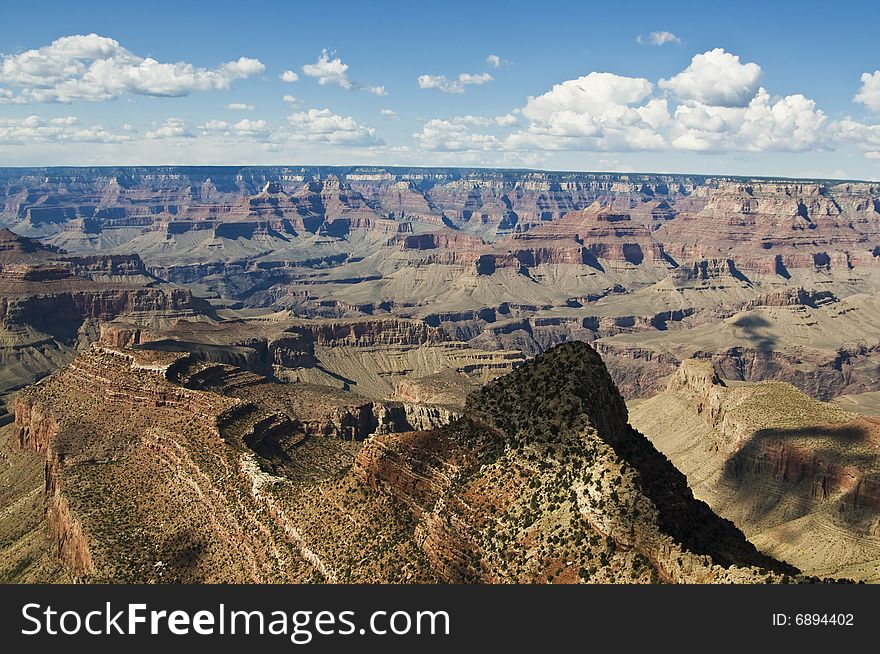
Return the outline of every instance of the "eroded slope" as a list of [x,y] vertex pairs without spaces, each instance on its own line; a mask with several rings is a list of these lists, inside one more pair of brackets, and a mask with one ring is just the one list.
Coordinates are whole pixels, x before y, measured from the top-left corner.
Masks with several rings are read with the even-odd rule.
[[686,361],[670,381],[667,391],[635,405],[631,412],[631,423],[645,433],[687,476],[696,496],[708,502],[719,514],[734,521],[765,552],[784,559],[815,575],[833,575],[876,581],[880,551],[880,420],[851,413],[837,405],[816,401],[786,383],[774,382],[728,387],[715,374],[710,362]]
[[790,580],[795,568],[759,553],[737,529],[692,496],[683,476],[627,423],[626,407],[597,354],[586,344],[565,344],[471,394],[462,417],[445,426],[416,432],[404,404],[369,402],[347,393],[298,384],[281,384],[227,364],[210,362],[190,353],[94,346],[69,366],[17,396],[15,430],[20,446],[46,455],[46,506],[53,548],[67,574],[89,581],[630,582],[756,582]]

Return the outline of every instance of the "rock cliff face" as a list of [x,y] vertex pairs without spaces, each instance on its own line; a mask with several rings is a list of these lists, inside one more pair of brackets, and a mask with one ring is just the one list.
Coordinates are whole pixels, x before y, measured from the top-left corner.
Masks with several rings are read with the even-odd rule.
[[789,183],[721,182],[714,188],[699,189],[706,201],[699,211],[683,213],[661,227],[657,235],[674,258],[698,258],[726,252],[733,254],[741,270],[786,275],[790,269],[847,269],[853,265],[853,259],[863,262],[872,242],[877,238],[880,224],[873,198],[858,198],[853,188],[844,186],[828,188],[817,184]]
[[[628,337],[634,333],[657,336],[716,324],[722,333],[696,351],[681,352],[681,343],[660,346],[652,358],[710,356],[750,380],[782,378],[822,397],[871,389],[870,371],[880,338],[861,339],[853,333],[830,335],[816,348],[798,345],[807,324],[788,329],[773,344],[732,343],[720,324],[738,312],[783,301],[800,288],[807,294],[832,293],[841,303],[875,294],[880,273],[880,187],[868,184],[706,178],[698,176],[582,174],[454,169],[342,168],[123,168],[0,172],[0,183],[6,198],[0,221],[42,241],[2,246],[13,257],[0,273],[16,283],[69,285],[65,270],[98,282],[163,288],[155,277],[191,287],[231,311],[286,310],[308,319],[400,318],[429,320],[441,315],[445,332],[484,348],[515,348],[530,356],[566,340],[602,341],[615,377],[627,395],[662,391],[653,374],[625,355],[635,351]],[[44,265],[33,262],[35,248],[68,249]],[[836,364],[836,360],[857,349],[868,353],[863,362]],[[802,298],[794,302],[833,315],[834,307]],[[143,264],[128,255],[138,251]]]
[[[450,465],[471,480],[465,451],[494,462],[494,447],[470,436],[485,425],[511,439],[507,429],[463,406],[469,393],[534,357],[570,341],[592,343],[624,398],[679,397],[698,382],[676,369],[691,358],[710,363],[720,378],[736,382],[785,381],[821,401],[844,395],[863,408],[876,400],[880,351],[880,187],[874,184],[455,169],[174,167],[0,170],[1,222],[20,234],[0,229],[0,425],[9,418],[14,393],[87,352],[64,372],[70,390],[87,383],[106,389],[114,407],[143,428],[117,435],[134,459],[108,463],[125,485],[136,459],[162,480],[164,465],[187,467],[193,487],[217,500],[223,519],[211,525],[207,542],[183,533],[167,551],[194,562],[201,547],[210,551],[196,576],[214,577],[243,519],[271,542],[272,554],[253,539],[255,568],[232,567],[241,578],[276,579],[278,556],[301,562],[290,578],[420,580],[485,578],[525,527],[477,544],[449,530],[438,514],[468,522],[442,479],[432,480],[424,492],[437,501],[376,491],[358,507],[350,500],[364,484],[383,486],[381,466],[403,467],[408,445],[437,457],[449,446]],[[728,459],[715,467],[743,512],[757,505],[747,489],[767,483],[769,497],[819,498],[870,535],[874,478],[852,472],[848,458],[829,463],[823,452],[848,434],[874,433],[869,423],[831,430],[820,440],[755,438],[762,426],[737,427],[726,407],[739,390],[710,380],[700,409],[687,408]],[[102,489],[85,465],[58,458],[56,521],[71,542],[88,541],[89,552],[65,544],[78,575],[109,576],[110,526],[90,524],[81,507]],[[147,384],[161,399],[134,403],[137,383],[103,386],[99,372],[82,372],[100,349],[185,362]],[[75,433],[92,443],[101,423],[68,421],[25,389],[19,413],[32,430],[15,432],[38,455]],[[370,523],[376,515],[392,521],[367,570],[347,562],[350,539],[337,525]],[[592,418],[598,437],[571,432],[558,447],[593,447],[611,468],[627,462]],[[180,425],[193,410],[211,416],[214,396],[242,402],[240,411],[214,429],[196,420],[189,430]],[[632,528],[578,500],[565,506],[604,533]],[[538,579],[550,565],[523,540],[526,561],[509,578]],[[580,472],[568,469],[562,483],[513,459],[504,461],[539,486],[574,483]],[[641,532],[612,546],[655,556],[662,538]],[[203,476],[246,480],[253,503],[237,513],[238,482],[214,487]],[[635,554],[606,578],[651,577]],[[406,437],[408,429],[429,432],[458,419],[456,432]],[[108,379],[141,375],[107,361]],[[659,577],[684,580],[681,570],[650,564]],[[76,403],[86,417],[98,400],[83,392]],[[202,410],[179,399],[183,390],[209,402]],[[721,506],[718,511],[751,525],[759,519]],[[119,497],[120,506],[141,521],[146,512]],[[103,461],[107,453],[96,445],[81,461]],[[570,537],[594,538],[579,522],[570,526]],[[479,486],[467,505],[498,491]],[[360,450],[365,458],[356,477],[348,471]],[[157,492],[163,512],[179,501]],[[312,542],[309,519],[327,529]],[[586,483],[580,498],[606,495]],[[168,422],[153,430],[151,420],[168,410]],[[760,531],[761,547],[783,537]],[[499,471],[498,483],[514,488],[516,480]],[[866,552],[859,544],[846,555],[851,562]],[[434,513],[442,500],[459,513]],[[211,521],[184,508],[195,525]],[[418,535],[409,531],[419,510]],[[770,548],[783,560],[793,554]],[[797,491],[781,491],[790,479]]]
[[[683,477],[626,422],[626,408],[597,355],[587,345],[569,344],[558,348],[471,395],[461,417],[446,427],[433,423],[429,405],[365,402],[350,393],[303,384],[281,384],[232,366],[206,362],[191,354],[94,346],[71,365],[18,395],[15,407],[17,442],[46,456],[47,517],[57,556],[67,574],[85,581],[302,581],[567,582],[590,581],[747,582],[793,580],[794,568],[758,553],[735,527],[692,498]],[[362,565],[352,566],[351,553],[369,554]],[[412,416],[422,416],[422,425],[408,423]]]
[[[373,434],[413,428],[410,418],[424,429],[442,424],[443,416],[399,403],[381,404],[328,388],[281,384],[231,366],[206,362],[192,353],[113,348],[95,344],[70,365],[16,396],[14,427],[18,444],[46,456],[46,493],[48,527],[57,556],[66,572],[76,579],[118,581],[141,579],[158,581],[226,579],[243,581],[309,579],[314,571],[302,545],[291,533],[282,509],[272,503],[269,515],[264,515],[266,497],[255,490],[268,477],[250,463],[258,455],[264,467],[294,467],[293,457],[303,458],[298,474],[310,479],[320,478],[351,458],[342,442],[363,440]],[[250,550],[248,562],[232,562],[223,550],[233,545]],[[104,498],[99,513],[92,510],[97,492]],[[319,439],[317,460],[310,439]],[[162,519],[163,528],[146,526]]]
[[96,337],[101,324],[121,318],[145,327],[159,328],[182,318],[210,320],[214,313],[208,303],[195,297],[190,290],[165,284],[148,273],[141,259],[136,255],[114,255],[68,256],[57,249],[2,229],[0,233],[0,357],[4,370],[0,377],[0,397],[43,376],[60,364],[69,361],[74,353]]
[[655,240],[646,226],[632,219],[632,216],[601,205],[597,202],[586,209],[568,212],[562,218],[520,236],[519,239],[569,237],[581,242],[592,257],[604,259],[613,262],[640,265],[644,263],[660,263],[664,261],[664,252],[660,243]]
[[626,423],[626,409],[597,354],[584,344],[569,344],[560,346],[469,396],[464,418],[439,431],[410,433],[369,439],[355,460],[353,473],[371,487],[393,494],[417,519],[416,535],[432,566],[448,581],[533,581],[556,580],[708,582],[760,580],[768,573],[752,566],[766,566],[779,573],[792,570],[759,554],[731,524],[719,519],[705,505],[693,499],[683,476]]
[[787,351],[773,351],[759,347],[739,346],[705,350],[698,348],[682,347],[678,353],[610,340],[595,343],[597,348],[609,364],[616,382],[627,398],[650,397],[662,391],[666,386],[669,377],[688,356],[709,360],[724,378],[740,381],[756,382],[768,380],[778,380],[791,384],[817,399],[827,401],[844,394],[856,394],[876,391],[878,381],[872,374],[876,368],[877,346],[866,347],[862,344],[855,344],[828,351],[794,347]]
[[83,507],[74,501],[72,507],[68,485],[72,483],[67,474],[73,468],[104,459],[125,456],[125,446],[112,436],[95,439],[77,424],[83,405],[77,401],[86,392],[89,402],[156,410],[168,409],[187,413],[192,420],[211,433],[218,434],[218,416],[233,406],[221,397],[214,401],[183,389],[167,388],[164,383],[169,370],[180,361],[172,357],[136,356],[94,346],[88,355],[82,355],[62,373],[53,377],[44,385],[35,386],[33,391],[19,394],[15,401],[15,428],[19,445],[44,454],[46,458],[45,479],[48,527],[58,556],[67,572],[75,578],[87,578],[97,572],[92,555],[93,545],[81,519]]
[[294,321],[291,326],[301,333],[308,334],[316,345],[342,346],[410,345],[437,344],[449,340],[448,336],[441,330],[419,321],[411,321],[392,318],[377,318],[371,319],[344,321]]
[[858,417],[834,405],[817,402],[784,383],[772,382],[729,388],[719,379],[709,361],[686,361],[670,379],[666,392],[636,406],[631,422],[643,430],[661,450],[695,482],[694,491],[722,515],[733,520],[768,553],[783,557],[813,574],[834,574],[876,580],[876,563],[880,556],[880,506],[877,499],[880,422],[875,418]]

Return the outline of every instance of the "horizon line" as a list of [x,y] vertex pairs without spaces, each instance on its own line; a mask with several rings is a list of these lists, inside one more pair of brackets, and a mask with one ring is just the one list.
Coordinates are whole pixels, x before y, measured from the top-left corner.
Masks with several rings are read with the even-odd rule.
[[477,171],[487,171],[552,174],[559,175],[580,175],[625,177],[629,176],[644,177],[684,177],[712,179],[752,180],[854,183],[880,183],[880,179],[838,178],[834,177],[810,177],[763,175],[735,175],[731,174],[634,171],[601,171],[492,166],[462,166],[444,165],[436,166],[412,165],[313,164],[50,164],[46,165],[16,166],[0,165],[0,171],[17,170],[86,169],[92,168],[101,169],[176,168],[183,169],[187,168],[272,169],[286,168],[313,169],[370,169],[390,171],[395,169],[416,170]]

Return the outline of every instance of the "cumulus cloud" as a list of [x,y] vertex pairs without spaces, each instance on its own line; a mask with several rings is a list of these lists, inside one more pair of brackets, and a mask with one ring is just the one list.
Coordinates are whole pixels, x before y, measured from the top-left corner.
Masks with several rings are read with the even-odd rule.
[[676,149],[709,152],[736,151],[785,151],[796,152],[828,146],[828,137],[824,129],[828,118],[816,105],[814,101],[800,94],[787,96],[773,102],[765,89],[761,88],[746,108],[734,108],[699,104],[679,105],[675,112],[675,123],[672,129],[671,145]]
[[[592,72],[585,76],[554,85],[550,91],[538,97],[530,97],[522,113],[528,118],[545,123],[551,128],[573,121],[575,131],[593,133],[595,119],[613,119],[626,112],[627,106],[644,100],[652,93],[653,85],[647,79],[620,76],[610,73]],[[578,124],[577,117],[583,118],[587,121]]]
[[272,134],[272,129],[270,125],[267,121],[260,119],[256,120],[248,119],[243,119],[233,123],[222,120],[213,119],[207,121],[199,127],[203,135],[208,135],[230,137],[234,137],[257,141],[267,141]]
[[302,70],[305,75],[315,78],[320,85],[336,85],[346,89],[353,89],[353,84],[348,77],[347,71],[349,66],[343,63],[341,59],[337,56],[331,59],[331,53],[326,49],[324,49],[318,59],[314,64],[307,64],[302,66]]
[[412,136],[423,150],[446,152],[457,152],[499,149],[500,142],[496,135],[472,132],[469,127],[475,123],[466,121],[465,117],[448,120],[440,119],[434,119],[427,121],[421,130]]
[[199,126],[202,135],[234,141],[248,141],[262,144],[260,148],[266,151],[280,151],[287,142],[307,142],[328,144],[332,146],[364,147],[383,145],[382,141],[377,135],[374,129],[361,124],[352,118],[335,114],[330,109],[310,109],[306,111],[291,114],[284,125],[273,125],[262,119],[243,119],[236,122],[212,119]]
[[508,60],[502,58],[496,54],[489,54],[486,59],[486,63],[493,68],[498,69],[510,63]]
[[286,70],[278,77],[283,81],[289,83],[293,83],[298,81],[299,77],[297,73],[291,70]]
[[469,115],[458,116],[448,119],[433,119],[426,122],[420,131],[412,135],[418,144],[424,150],[444,152],[468,152],[505,149],[502,136],[489,131],[497,131],[501,128],[508,128],[518,123],[518,118],[511,113],[492,117]]
[[200,127],[203,131],[218,132],[224,132],[229,130],[231,126],[229,122],[217,119],[212,119],[207,121]]
[[760,66],[754,63],[741,64],[739,57],[719,48],[693,56],[689,66],[683,71],[669,79],[661,79],[658,84],[660,88],[669,90],[678,98],[685,102],[695,102],[708,105],[728,107],[747,107],[758,91],[763,74]]
[[17,95],[10,90],[4,88],[0,88],[0,104],[24,104],[28,101],[24,97]]
[[343,62],[336,53],[332,53],[325,48],[315,63],[302,66],[302,70],[304,74],[317,80],[320,85],[335,85],[347,90],[363,90],[378,96],[386,96],[387,92],[384,86],[363,85],[350,79],[348,75],[349,66]]
[[620,76],[609,73],[592,72],[585,76],[558,84],[541,96],[529,98],[521,114],[530,121],[527,128],[511,135],[506,143],[513,148],[610,150],[659,149],[665,145],[665,140],[658,130],[670,121],[666,100],[650,97],[654,86],[647,79]]
[[340,116],[326,109],[311,109],[307,111],[291,114],[287,119],[291,130],[286,135],[289,140],[300,141],[322,142],[337,146],[367,146],[382,145],[383,141],[377,135],[375,129],[359,123],[352,117]]
[[21,119],[0,119],[0,143],[10,145],[22,145],[36,143],[119,143],[132,140],[130,135],[114,133],[99,124],[85,126],[80,124],[78,118],[71,116],[60,117],[46,120],[36,115],[32,115]]
[[212,69],[197,67],[187,62],[163,63],[151,58],[139,57],[125,48],[116,40],[94,34],[62,37],[45,46],[18,54],[3,55],[0,65],[0,83],[20,89],[20,97],[29,101],[54,102],[68,102],[78,99],[92,101],[112,100],[126,93],[170,97],[183,96],[197,91],[228,90],[234,81],[260,74],[266,69],[260,60],[243,57]]
[[254,105],[243,103],[238,102],[236,103],[231,103],[226,105],[225,108],[229,110],[235,110],[242,111],[240,110],[252,111],[256,108]]
[[[695,56],[686,71],[676,77],[678,104],[658,95],[649,79],[596,72],[557,84],[544,94],[529,99],[519,112],[489,119],[484,117],[464,116],[449,120],[429,121],[415,139],[424,149],[452,149],[494,148],[517,152],[547,150],[626,152],[672,150],[706,152],[746,151],[783,151],[796,152],[829,147],[828,118],[812,100],[800,94],[773,99],[764,88],[749,89],[755,71],[722,51],[711,51],[715,60],[736,65],[735,70],[712,87],[705,70],[705,60]],[[745,105],[739,106],[732,100],[751,95]],[[497,129],[513,128],[508,134],[499,135]]]
[[282,97],[282,101],[288,104],[294,104],[298,102],[298,101],[296,97],[292,95],[287,94]]
[[450,80],[442,75],[434,76],[426,74],[419,76],[418,81],[419,87],[423,89],[435,89],[445,93],[461,94],[465,92],[465,87],[469,85],[483,85],[493,81],[493,77],[488,73],[473,74],[469,73],[461,73],[456,79]]
[[835,137],[843,141],[854,143],[863,152],[864,156],[870,159],[880,159],[880,125],[868,125],[847,117],[835,123],[832,127]]
[[655,46],[660,46],[671,43],[677,44],[681,44],[682,40],[672,32],[668,31],[656,31],[650,33],[647,38],[640,35],[636,37],[636,42],[640,44],[647,44]]
[[183,120],[176,118],[169,118],[161,125],[155,129],[145,133],[145,138],[153,140],[159,140],[179,138],[195,138],[194,134],[190,132]]
[[861,103],[873,111],[880,112],[880,69],[872,73],[863,73],[861,77],[862,86],[853,101]]
[[270,131],[267,121],[263,120],[257,120],[243,119],[232,125],[232,129],[239,135],[252,138],[264,138],[268,136]]
[[394,120],[398,120],[399,116],[397,112],[391,109],[385,108],[380,111],[380,115],[387,118]]

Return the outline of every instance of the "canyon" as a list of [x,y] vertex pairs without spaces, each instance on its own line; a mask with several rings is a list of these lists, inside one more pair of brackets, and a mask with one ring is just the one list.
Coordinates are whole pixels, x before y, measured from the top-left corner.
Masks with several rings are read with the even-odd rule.
[[875,581],[880,552],[876,455],[880,389],[880,184],[865,182],[439,168],[349,167],[86,167],[0,169],[0,429],[6,511],[0,525],[10,563],[0,573],[7,579],[118,581],[699,582],[794,581],[828,577]]
[[[286,311],[296,318],[346,319],[390,316],[421,321],[483,351],[516,350],[530,357],[566,340],[595,341],[626,397],[648,396],[663,389],[660,381],[687,358],[708,358],[728,376],[743,380],[784,379],[820,399],[878,391],[880,382],[871,372],[880,336],[859,326],[877,322],[876,290],[880,258],[880,187],[871,183],[717,178],[702,176],[600,174],[429,168],[224,168],[131,168],[5,169],[0,174],[4,203],[0,224],[47,247],[65,251],[79,275],[100,266],[133,271],[141,264],[123,259],[137,253],[146,274],[208,301],[220,318],[263,315]],[[855,326],[839,331],[826,329],[841,316]]]
[[687,360],[670,379],[665,391],[632,407],[631,420],[687,476],[696,497],[703,499],[719,514],[733,521],[765,552],[781,558],[814,575],[830,572],[872,582],[880,582],[880,419],[847,411],[838,404],[819,402],[786,383],[774,381],[730,386],[718,377],[709,361]]
[[684,476],[627,423],[627,409],[598,355],[585,343],[560,345],[470,394],[460,415],[413,425],[401,404],[371,402],[307,385],[282,384],[233,366],[207,362],[194,354],[93,345],[67,367],[17,395],[12,433],[18,447],[45,457],[46,536],[64,575],[84,582],[468,582],[787,583],[810,580],[792,566],[760,553],[735,527],[692,496]]

